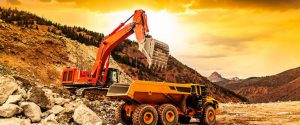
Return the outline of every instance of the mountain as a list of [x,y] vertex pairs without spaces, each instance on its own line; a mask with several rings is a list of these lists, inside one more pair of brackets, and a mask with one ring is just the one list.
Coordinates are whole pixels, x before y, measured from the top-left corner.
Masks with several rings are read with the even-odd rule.
[[213,72],[208,78],[208,80],[214,83],[217,82],[225,81],[228,80],[224,78],[217,72]]
[[228,80],[236,81],[240,81],[241,79],[238,77],[233,77]]
[[[89,70],[93,63],[97,52],[97,47],[94,43],[100,44],[94,40],[97,39],[102,40],[101,33],[96,33],[83,28],[62,26],[24,11],[12,10],[2,8],[0,11],[0,18],[5,21],[0,24],[0,69],[3,73],[21,76],[33,82],[46,85],[56,85],[60,83],[61,72],[63,68],[67,66],[72,67],[77,67],[81,69]],[[115,60],[118,67],[125,72],[125,75],[135,80],[163,81],[181,83],[196,83],[208,85],[209,94],[222,102],[234,102],[247,101],[245,97],[240,96],[229,90],[212,83],[196,71],[183,64],[172,56],[169,57],[167,69],[163,71],[156,72],[147,68],[146,62],[143,58],[143,54],[139,51],[136,43],[126,39],[123,43],[113,50],[112,54],[112,60]],[[55,32],[50,29],[56,29]],[[25,19],[31,20],[27,22]]]
[[300,100],[300,67],[292,69],[279,73],[279,74],[263,77],[253,77],[249,78],[239,81],[237,81],[233,83],[232,81],[228,81],[217,83],[219,85],[224,85],[224,87],[234,91],[235,92],[249,99],[250,102],[265,102],[286,101],[290,101]]

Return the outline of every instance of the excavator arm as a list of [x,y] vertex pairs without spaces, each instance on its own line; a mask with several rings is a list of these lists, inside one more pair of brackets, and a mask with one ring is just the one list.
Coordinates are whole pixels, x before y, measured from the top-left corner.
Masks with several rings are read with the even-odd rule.
[[[98,81],[97,80],[101,79],[103,84],[106,82],[106,77],[108,68],[108,64],[106,70],[103,76],[101,76],[101,73],[108,58],[110,54],[113,49],[127,38],[134,33],[136,34],[136,38],[139,44],[145,40],[146,33],[149,32],[148,27],[146,20],[146,16],[144,11],[142,10],[136,10],[134,14],[134,15],[129,18],[124,22],[119,25],[115,30],[106,37],[102,41],[98,50],[96,61],[91,71],[92,79],[92,83],[96,83]],[[132,18],[133,17],[133,22],[127,25],[125,25],[127,21]]]
[[[109,64],[108,59],[111,52],[115,47],[121,43],[127,38],[134,33],[135,33],[138,44],[139,42],[140,49],[147,58],[150,66],[152,63],[150,58],[153,56],[154,49],[154,45],[155,43],[152,38],[147,38],[148,36],[149,28],[148,30],[147,18],[145,12],[142,10],[136,10],[134,14],[124,22],[119,25],[116,29],[107,36],[103,38],[102,42],[99,46],[96,58],[96,60],[91,70],[92,71],[84,71],[78,70],[75,68],[68,68],[64,69],[63,74],[62,80],[64,85],[83,84],[96,85],[100,83],[101,85],[105,86],[106,82],[106,78],[108,70],[108,66]],[[104,76],[102,73],[105,63],[106,65]],[[126,25],[126,21],[127,22],[132,18],[133,18],[131,23],[130,23]],[[148,45],[146,50],[143,45]],[[167,56],[168,54],[168,46],[166,47],[167,51]],[[71,71],[72,75],[69,74]],[[150,39],[150,43],[148,42]]]

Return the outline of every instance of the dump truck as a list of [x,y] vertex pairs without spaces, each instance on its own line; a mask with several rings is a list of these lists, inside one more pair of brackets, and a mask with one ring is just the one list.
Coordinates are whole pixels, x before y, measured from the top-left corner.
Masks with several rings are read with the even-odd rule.
[[[115,48],[131,35],[134,34],[136,35],[136,39],[139,46],[138,50],[139,49],[145,56],[149,65],[147,66],[154,70],[160,71],[166,69],[169,55],[169,46],[162,42],[153,38],[149,33],[146,14],[144,10],[136,10],[127,20],[123,22],[115,29],[108,35],[104,37],[100,43],[97,54],[95,63],[91,69],[92,70],[86,71],[76,68],[68,67],[63,69],[61,80],[62,85],[69,89],[78,89],[77,93],[83,93],[83,97],[85,93],[97,90],[102,91],[97,93],[106,94],[107,90],[112,83],[118,83],[118,79],[119,71],[115,69],[109,67],[109,59],[111,51]],[[132,19],[132,22],[127,24],[127,22]]]
[[196,84],[189,84],[169,83],[163,82],[141,81],[137,80],[129,85],[127,84],[114,84],[108,89],[107,96],[112,98],[119,99],[123,100],[125,103],[118,107],[115,114],[115,118],[117,123],[138,125],[154,125],[158,124],[167,125],[174,125],[178,123],[178,121],[181,123],[189,123],[191,118],[200,118],[200,124],[211,125],[216,124],[216,114],[219,114],[220,110],[219,111],[218,101],[211,97],[207,95],[206,88],[208,88],[204,85]]

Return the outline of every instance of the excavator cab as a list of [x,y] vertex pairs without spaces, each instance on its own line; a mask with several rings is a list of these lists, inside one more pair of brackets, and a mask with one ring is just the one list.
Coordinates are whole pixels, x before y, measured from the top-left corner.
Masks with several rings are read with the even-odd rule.
[[[115,83],[119,83],[119,78],[120,80],[119,75],[120,73],[118,69],[113,68],[109,68],[108,70],[108,74],[106,80],[106,84],[105,84],[107,88],[111,86],[111,85]],[[105,69],[103,72],[104,74]]]

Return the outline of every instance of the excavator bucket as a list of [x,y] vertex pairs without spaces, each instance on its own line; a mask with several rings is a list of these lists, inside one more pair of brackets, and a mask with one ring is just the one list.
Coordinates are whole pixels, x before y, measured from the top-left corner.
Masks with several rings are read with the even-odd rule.
[[130,85],[126,84],[112,84],[109,89],[107,93],[107,96],[126,96],[129,89]]
[[148,64],[149,64],[149,68],[157,70],[164,70],[167,68],[167,64],[169,55],[169,48],[168,44],[162,42],[155,39],[151,37],[146,37],[144,42],[140,43],[139,46],[139,50],[146,56]]

